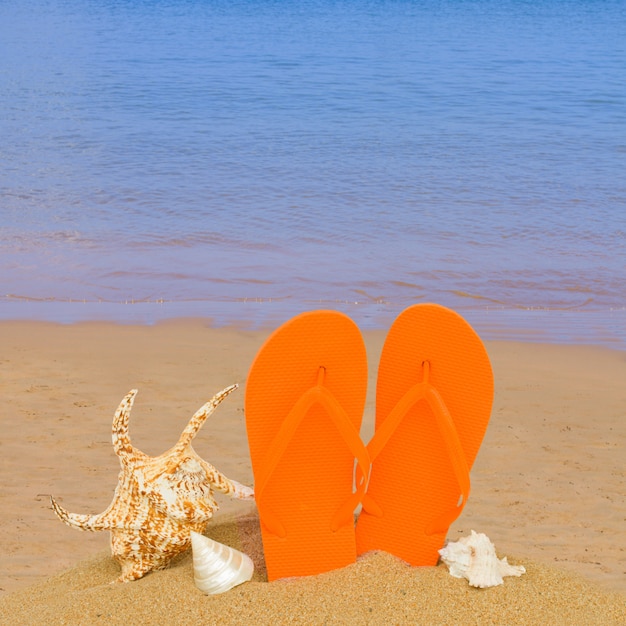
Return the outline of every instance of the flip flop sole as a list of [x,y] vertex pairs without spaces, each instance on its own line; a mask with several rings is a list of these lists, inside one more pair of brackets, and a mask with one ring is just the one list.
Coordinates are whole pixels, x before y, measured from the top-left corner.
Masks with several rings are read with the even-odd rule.
[[[388,551],[413,565],[435,565],[439,557],[438,551],[444,544],[449,524],[458,514],[462,490],[451,458],[452,438],[460,452],[469,491],[469,472],[477,454],[489,421],[493,396],[493,377],[488,355],[478,335],[462,317],[447,308],[432,304],[417,304],[400,314],[389,331],[382,351],[377,380],[376,432],[380,428],[403,396],[426,376],[447,408],[453,437],[443,431],[431,406],[424,399],[411,405],[386,443],[373,459],[371,475],[367,493],[382,510],[382,516],[371,514],[364,509],[357,522],[357,554],[378,550]],[[368,450],[376,440],[375,434]]]
[[294,409],[318,382],[322,371],[324,391],[340,405],[346,428],[353,432],[352,446],[361,446],[366,457],[365,449],[358,436],[366,396],[367,364],[365,347],[358,327],[345,315],[332,311],[313,311],[296,316],[273,333],[259,351],[251,367],[246,385],[245,403],[246,423],[259,512],[268,580],[316,574],[345,566],[356,560],[353,509],[347,513],[348,523],[332,528],[337,513],[353,495],[354,454],[337,427],[337,415],[332,419],[327,405],[315,401],[304,409]]

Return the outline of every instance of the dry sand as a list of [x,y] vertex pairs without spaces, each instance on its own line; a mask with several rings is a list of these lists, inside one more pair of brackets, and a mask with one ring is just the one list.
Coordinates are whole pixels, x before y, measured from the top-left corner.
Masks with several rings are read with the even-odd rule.
[[[148,327],[92,323],[65,326],[34,322],[1,322],[0,389],[2,393],[0,451],[0,624],[232,623],[497,624],[626,624],[626,483],[626,353],[593,347],[496,342],[487,343],[495,374],[496,394],[491,423],[472,472],[472,493],[466,509],[448,533],[452,541],[474,530],[488,534],[500,554],[528,569],[522,578],[506,578],[503,586],[479,591],[448,575],[446,567],[412,568],[384,553],[367,555],[349,568],[315,577],[266,583],[255,505],[218,497],[221,506],[206,534],[248,552],[258,567],[253,580],[219,597],[205,597],[195,588],[188,554],[167,569],[126,585],[108,585],[120,570],[108,553],[108,533],[81,533],[60,523],[49,506],[50,493],[72,512],[99,513],[110,503],[119,467],[111,446],[110,431],[114,410],[128,389],[139,388],[130,426],[133,443],[148,454],[158,455],[174,443],[190,416],[216,391],[235,381],[242,385],[207,422],[193,444],[197,452],[233,479],[253,484],[242,410],[247,369],[268,332],[229,328],[213,329],[206,320],[179,320]],[[365,441],[372,435],[376,368],[384,332],[364,332],[370,364],[370,388],[362,432]]]

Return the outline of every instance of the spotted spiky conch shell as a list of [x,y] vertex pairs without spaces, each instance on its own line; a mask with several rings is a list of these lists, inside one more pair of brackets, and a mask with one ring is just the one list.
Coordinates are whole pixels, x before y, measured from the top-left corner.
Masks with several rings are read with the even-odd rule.
[[498,560],[494,545],[485,534],[472,531],[470,536],[463,538],[456,542],[451,542],[439,551],[442,561],[447,565],[452,576],[458,578],[466,578],[472,587],[485,588],[503,584],[503,576],[521,576],[525,571],[524,566],[514,566],[509,564],[506,557]]
[[233,548],[215,541],[208,537],[192,531],[191,536],[193,559],[194,580],[196,585],[203,593],[210,595],[223,593],[238,585],[251,580],[254,570],[254,564],[249,556]]
[[73,528],[90,531],[109,530],[111,534],[111,549],[113,557],[120,563],[122,572],[117,582],[136,580],[152,570],[165,568],[172,558],[191,547],[190,531],[203,532],[218,506],[214,498],[214,490],[238,499],[251,500],[255,496],[252,489],[228,478],[194,451],[190,443],[206,419],[215,409],[238,385],[231,385],[217,394],[194,414],[174,447],[157,457],[151,457],[132,446],[128,432],[129,416],[137,390],[131,390],[122,401],[113,419],[112,440],[114,449],[120,461],[121,468],[113,500],[103,513],[96,515],[72,514],[51,498],[53,509],[60,519]]

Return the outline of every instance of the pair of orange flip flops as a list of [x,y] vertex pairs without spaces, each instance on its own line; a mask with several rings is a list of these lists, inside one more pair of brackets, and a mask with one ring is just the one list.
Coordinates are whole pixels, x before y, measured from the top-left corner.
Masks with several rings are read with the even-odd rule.
[[[391,326],[381,354],[377,382],[375,434],[366,447],[359,433],[366,398],[367,356],[361,333],[353,321],[342,313],[324,310],[304,313],[285,323],[270,336],[254,360],[246,383],[245,414],[268,579],[318,574],[354,563],[358,555],[373,550],[389,551],[412,565],[436,565],[448,528],[464,507],[469,493],[469,473],[489,422],[493,393],[493,377],[488,356],[479,336],[460,315],[436,304],[417,304],[403,311]],[[360,502],[363,506],[355,526],[354,512]]]

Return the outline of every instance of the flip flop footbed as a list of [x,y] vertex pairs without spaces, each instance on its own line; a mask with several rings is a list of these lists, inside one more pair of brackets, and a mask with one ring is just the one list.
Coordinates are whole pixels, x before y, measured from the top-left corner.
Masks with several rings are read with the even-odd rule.
[[[423,399],[408,409],[385,445],[374,459],[367,494],[382,510],[382,516],[373,515],[364,509],[357,523],[357,550],[359,554],[372,550],[382,550],[392,553],[413,565],[435,565],[438,559],[438,551],[444,544],[449,523],[456,517],[462,491],[451,458],[450,436],[444,433],[431,405]],[[447,408],[457,439],[468,472],[474,462],[489,420],[493,395],[493,378],[489,359],[481,340],[465,320],[454,312],[438,305],[420,304],[408,308],[397,318],[389,332],[382,351],[377,382],[376,411],[376,429],[377,433],[402,397],[426,376]]]
[[[337,427],[337,419],[346,419],[357,440],[366,396],[367,366],[365,348],[359,329],[346,315],[332,311],[314,311],[297,316],[282,326],[269,337],[253,362],[246,385],[245,409],[248,437],[268,575],[269,579],[315,574],[344,566],[355,561],[356,551],[352,510],[347,511],[339,528],[332,529],[337,513],[353,494],[354,454]],[[293,412],[303,397],[321,381],[326,392],[341,408],[343,417],[331,416],[329,407],[314,400]]]

